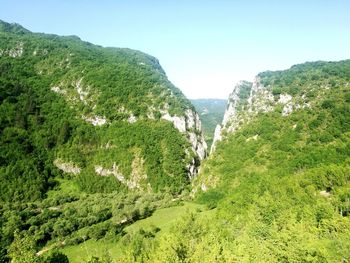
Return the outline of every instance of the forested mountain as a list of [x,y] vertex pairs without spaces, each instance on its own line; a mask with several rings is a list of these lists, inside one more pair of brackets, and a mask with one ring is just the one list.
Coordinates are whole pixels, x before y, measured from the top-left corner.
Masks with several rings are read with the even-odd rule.
[[209,149],[210,149],[213,139],[215,129],[218,124],[221,124],[223,117],[227,104],[227,100],[221,99],[193,99],[191,101],[199,115],[201,120],[203,132]]
[[[177,193],[185,187],[190,177],[194,176],[196,168],[205,155],[205,144],[202,137],[199,119],[193,107],[180,91],[169,82],[164,72],[155,58],[134,50],[99,47],[83,41],[74,36],[64,37],[32,33],[17,25],[0,22],[1,110],[1,181],[1,200],[35,200],[43,197],[47,188],[53,183],[50,179],[61,172],[74,175],[75,180],[88,192],[110,191],[119,188],[137,188],[158,190],[168,188]],[[114,175],[110,179],[107,175]]]
[[[104,48],[81,40],[75,36],[61,36],[30,32],[21,26],[0,21],[0,165],[1,252],[1,263],[9,245],[13,240],[13,232],[18,231],[20,240],[23,233],[31,234],[33,243],[39,246],[54,238],[61,239],[79,229],[109,220],[115,213],[122,224],[146,215],[164,199],[164,195],[175,196],[189,190],[190,180],[196,175],[199,164],[206,154],[206,144],[203,137],[199,117],[191,103],[184,96],[178,88],[171,84],[156,58],[135,50],[116,48]],[[142,198],[148,201],[146,211],[135,207],[125,211],[126,204],[136,202],[143,204]],[[122,200],[113,213],[108,200]],[[94,212],[80,209],[89,203]]]
[[[210,227],[202,231],[201,238],[192,235],[189,239],[197,245],[187,248],[189,256],[194,251],[203,249],[201,257],[211,257],[202,247],[216,246],[210,251],[223,261],[230,262],[240,261],[249,262],[346,262],[350,259],[350,91],[350,60],[337,62],[314,62],[296,65],[285,71],[269,72],[260,73],[253,82],[241,81],[235,88],[229,98],[229,103],[216,144],[216,149],[202,166],[200,175],[194,186],[198,200],[213,207],[217,207],[217,216],[215,223],[211,220]],[[204,223],[199,220],[198,227]]]

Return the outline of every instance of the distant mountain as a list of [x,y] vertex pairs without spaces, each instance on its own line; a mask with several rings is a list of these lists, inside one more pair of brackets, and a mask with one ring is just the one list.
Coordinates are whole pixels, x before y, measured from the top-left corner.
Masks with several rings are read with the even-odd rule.
[[227,104],[227,100],[221,99],[195,99],[190,102],[195,106],[196,110],[199,114],[202,124],[202,126],[206,141],[208,145],[209,150],[213,140],[215,128],[217,125],[221,123],[226,109]]

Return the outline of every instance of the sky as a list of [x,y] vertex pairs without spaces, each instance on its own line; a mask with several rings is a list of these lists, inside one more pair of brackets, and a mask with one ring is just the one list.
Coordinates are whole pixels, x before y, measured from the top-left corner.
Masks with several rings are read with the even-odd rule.
[[97,0],[0,0],[0,19],[9,22],[15,22],[34,32],[54,33],[60,35],[76,35],[86,41],[103,46],[126,47],[142,51],[158,58],[170,81],[184,92],[188,98],[227,98],[237,81],[244,79],[252,81],[259,72],[270,70],[282,70],[306,61],[325,60],[329,61],[350,59],[350,0],[201,0]]

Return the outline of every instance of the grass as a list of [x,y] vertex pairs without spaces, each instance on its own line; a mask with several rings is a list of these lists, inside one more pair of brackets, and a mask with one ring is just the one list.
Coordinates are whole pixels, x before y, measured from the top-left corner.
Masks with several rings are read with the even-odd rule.
[[64,247],[61,251],[68,256],[70,263],[78,263],[87,262],[94,256],[101,258],[107,254],[111,255],[111,256],[120,254],[121,252],[120,248],[117,241],[105,240],[89,240],[85,242],[78,245],[72,246]]
[[58,183],[58,185],[56,189],[51,190],[47,192],[47,197],[49,198],[53,198],[57,196],[58,195],[62,196],[63,195],[79,195],[83,194],[79,188],[73,180],[60,178],[56,178],[56,180]]
[[[189,202],[185,202],[181,205],[157,210],[150,217],[140,220],[125,228],[124,231],[127,233],[131,233],[139,231],[141,229],[148,229],[155,226],[161,229],[157,234],[159,237],[162,233],[166,233],[175,222],[180,219],[188,213],[199,213],[200,216],[207,217],[214,215],[215,210],[207,210],[206,206],[204,205]],[[79,245],[63,247],[61,251],[68,256],[70,263],[87,262],[92,256],[96,256],[100,258],[108,254],[113,258],[114,258],[121,254],[121,250],[120,241],[114,240],[100,239],[102,240],[89,240]]]
[[174,221],[180,218],[186,214],[190,212],[196,212],[202,211],[206,209],[204,205],[187,202],[186,201],[183,205],[179,206],[170,207],[157,210],[152,214],[152,216],[142,220],[140,220],[125,228],[125,232],[129,233],[133,232],[137,232],[141,228],[147,229],[151,227],[151,226],[155,226],[159,227],[162,231],[166,231],[170,228]]

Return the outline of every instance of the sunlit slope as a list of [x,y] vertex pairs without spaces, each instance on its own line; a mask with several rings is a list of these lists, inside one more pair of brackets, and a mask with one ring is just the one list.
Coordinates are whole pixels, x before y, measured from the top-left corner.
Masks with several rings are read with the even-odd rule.
[[261,262],[298,261],[336,262],[349,259],[350,203],[350,60],[337,62],[319,62],[297,65],[286,71],[260,73],[253,83],[244,86],[250,95],[247,100],[242,100],[239,95],[240,87],[236,87],[230,99],[234,110],[226,113],[227,117],[221,132],[222,140],[217,142],[216,150],[202,166],[200,178],[195,186],[199,200],[212,206],[218,206],[219,219],[216,223],[228,230],[222,237],[236,240],[229,247],[237,260],[252,260]]
[[110,192],[114,190],[124,191],[129,190],[162,191],[166,188],[173,193],[181,192],[195,174],[201,159],[205,157],[206,149],[198,116],[193,107],[177,87],[171,84],[156,58],[135,50],[116,48],[105,48],[82,41],[76,36],[61,36],[35,33],[30,32],[17,24],[10,24],[0,21],[0,80],[1,104],[0,108],[1,150],[0,155],[1,165],[0,176],[2,181],[0,199],[4,201],[38,200],[44,197],[47,190],[55,184],[52,178],[58,175],[72,176],[86,192]]

